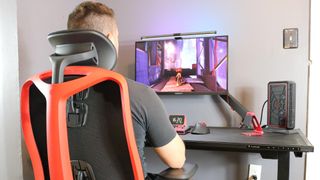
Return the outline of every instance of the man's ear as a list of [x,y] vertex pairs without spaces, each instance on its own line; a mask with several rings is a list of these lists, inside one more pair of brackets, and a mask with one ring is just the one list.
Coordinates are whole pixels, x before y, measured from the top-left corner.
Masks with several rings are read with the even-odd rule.
[[118,55],[118,51],[119,45],[117,39],[115,39],[115,37],[113,33],[111,32],[110,32],[106,34],[106,37],[109,39],[116,49]]
[[114,44],[112,45],[116,45],[113,43],[115,43],[114,41],[114,37],[112,33],[113,32],[110,32],[106,34],[106,37]]
[[106,34],[106,37],[110,40],[111,35],[112,36],[111,32],[110,32]]

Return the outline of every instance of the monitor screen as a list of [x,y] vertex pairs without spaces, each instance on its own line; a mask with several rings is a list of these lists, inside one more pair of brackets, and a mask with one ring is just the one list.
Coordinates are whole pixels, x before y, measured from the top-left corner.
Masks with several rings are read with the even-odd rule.
[[210,94],[220,94],[227,93],[228,89],[228,36],[213,36],[211,37],[202,37],[183,39],[152,40],[148,41],[138,41],[135,45],[135,80],[153,88],[158,94]]

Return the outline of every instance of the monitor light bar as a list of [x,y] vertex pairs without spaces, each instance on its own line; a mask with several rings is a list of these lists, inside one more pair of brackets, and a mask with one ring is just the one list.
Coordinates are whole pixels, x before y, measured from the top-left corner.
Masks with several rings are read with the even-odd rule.
[[183,33],[165,34],[163,35],[147,36],[143,36],[142,35],[141,40],[147,41],[160,40],[177,39],[189,38],[204,37],[210,37],[216,34],[218,32],[214,31],[205,31],[201,32],[197,32]]

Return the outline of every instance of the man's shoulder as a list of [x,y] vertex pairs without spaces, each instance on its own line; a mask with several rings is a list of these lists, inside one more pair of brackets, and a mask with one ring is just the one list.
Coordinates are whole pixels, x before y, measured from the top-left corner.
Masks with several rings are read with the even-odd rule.
[[150,87],[143,84],[130,79],[126,78],[128,86],[128,87],[130,93],[139,94],[149,93],[153,93],[153,91]]
[[158,97],[154,90],[150,87],[145,85],[145,84],[140,83],[127,78],[127,81],[129,93],[130,99],[131,101],[135,101],[135,103],[139,102],[144,104],[148,104],[149,101],[155,101]]

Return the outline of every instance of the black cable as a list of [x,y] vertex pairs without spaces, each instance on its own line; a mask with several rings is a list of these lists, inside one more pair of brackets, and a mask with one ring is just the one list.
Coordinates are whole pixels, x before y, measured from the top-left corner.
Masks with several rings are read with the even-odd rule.
[[265,104],[269,101],[267,99],[263,104],[261,111],[260,124],[261,125],[262,125],[261,122],[262,124],[263,113]]

